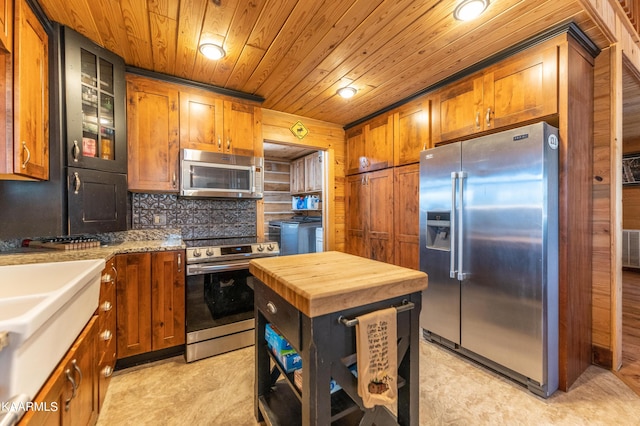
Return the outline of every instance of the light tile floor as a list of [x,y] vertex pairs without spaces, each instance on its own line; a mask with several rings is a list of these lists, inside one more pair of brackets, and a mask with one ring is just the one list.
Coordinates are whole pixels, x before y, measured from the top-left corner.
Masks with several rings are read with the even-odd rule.
[[[420,425],[640,425],[640,397],[611,372],[594,366],[589,367],[567,393],[559,391],[546,400],[536,396],[514,383],[430,343],[420,341],[420,377]],[[178,357],[117,372],[113,377],[98,424],[102,426],[136,425],[256,425],[253,406],[254,348],[251,347],[188,364]]]

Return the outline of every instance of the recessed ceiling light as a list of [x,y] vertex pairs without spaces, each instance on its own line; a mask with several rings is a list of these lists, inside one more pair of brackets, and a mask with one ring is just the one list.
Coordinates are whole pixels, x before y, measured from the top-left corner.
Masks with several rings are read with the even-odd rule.
[[224,57],[226,53],[222,47],[216,44],[210,43],[204,43],[199,46],[200,52],[206,57],[213,60],[218,60]]
[[456,8],[454,12],[454,16],[456,20],[466,21],[471,20],[476,18],[485,11],[489,4],[489,0],[463,0]]
[[356,94],[357,90],[355,88],[351,87],[347,86],[349,87],[344,87],[337,90],[338,95],[339,95],[343,98],[348,99],[352,97]]

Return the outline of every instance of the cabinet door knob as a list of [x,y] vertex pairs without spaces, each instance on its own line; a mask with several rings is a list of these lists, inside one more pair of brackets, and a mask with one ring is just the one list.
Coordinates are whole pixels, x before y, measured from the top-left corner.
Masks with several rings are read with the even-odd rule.
[[273,302],[269,301],[266,306],[268,312],[272,314],[276,314],[277,312],[277,308],[275,304]]
[[101,335],[102,340],[107,341],[109,341],[112,337],[112,333],[110,330],[106,330],[102,332]]
[[31,155],[29,150],[25,141],[22,141],[23,150],[26,152],[26,158],[22,164],[22,168],[25,169],[27,164],[30,160]]
[[101,308],[103,312],[107,312],[111,310],[113,306],[111,302],[110,301],[106,301],[102,304]]
[[113,369],[110,365],[106,366],[102,369],[102,373],[103,377],[107,378],[111,376],[113,373]]

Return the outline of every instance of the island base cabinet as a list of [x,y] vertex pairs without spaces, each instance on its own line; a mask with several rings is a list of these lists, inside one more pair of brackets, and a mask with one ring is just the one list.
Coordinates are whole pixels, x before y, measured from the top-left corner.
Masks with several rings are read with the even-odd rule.
[[93,316],[58,366],[33,401],[39,409],[28,411],[18,424],[33,426],[45,425],[49,426],[70,425],[82,426],[96,424],[98,406],[97,397],[97,380],[95,356],[95,341],[97,330],[98,316]]
[[[421,305],[421,291],[341,311],[310,318],[303,314],[260,281],[256,280],[255,310],[256,324],[255,358],[256,369],[254,409],[256,420],[271,425],[323,425],[336,424],[385,425],[389,424],[418,425],[419,381],[419,316]],[[349,368],[356,364],[356,328],[342,323],[339,318],[353,319],[360,315],[393,306],[399,306],[407,302],[413,303],[413,309],[398,313],[397,331],[398,341],[398,393],[397,416],[383,406],[365,409],[357,391],[358,385],[357,379]],[[287,373],[269,349],[265,341],[265,327],[267,323],[274,324],[302,358],[302,385],[300,390],[294,383],[294,373]],[[331,393],[330,387],[331,378],[342,387],[337,392]]]

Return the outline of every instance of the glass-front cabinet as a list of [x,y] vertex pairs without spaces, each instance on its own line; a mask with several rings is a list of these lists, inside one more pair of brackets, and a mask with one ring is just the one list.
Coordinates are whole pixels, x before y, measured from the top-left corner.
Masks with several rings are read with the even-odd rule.
[[65,77],[67,137],[67,166],[122,173],[127,173],[126,140],[126,127],[124,62],[120,57],[96,45],[72,30],[64,28],[65,56]]

